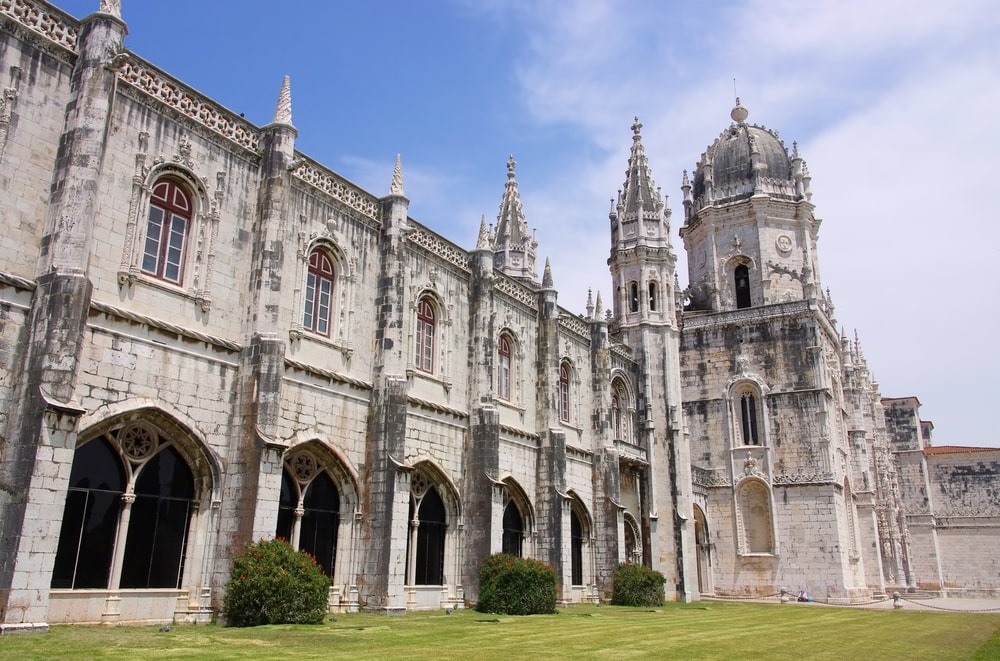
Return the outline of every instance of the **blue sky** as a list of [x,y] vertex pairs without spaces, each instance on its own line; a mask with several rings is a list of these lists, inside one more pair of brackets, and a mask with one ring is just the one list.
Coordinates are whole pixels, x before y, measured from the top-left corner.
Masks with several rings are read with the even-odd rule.
[[[989,414],[1000,399],[1000,351],[997,346],[1000,273],[1000,208],[996,201],[1000,129],[1000,6],[993,0],[914,3],[908,0],[736,0],[697,3],[656,0],[385,0],[381,2],[218,0],[122,0],[129,49],[259,125],[270,122],[283,75],[290,75],[298,149],[380,196],[388,191],[395,154],[401,153],[411,216],[463,247],[473,247],[480,218],[496,219],[510,154],[514,154],[527,223],[538,231],[540,258],[550,257],[562,306],[583,313],[588,287],[609,294],[607,208],[623,180],[634,114],[639,116],[654,178],[670,198],[680,283],[687,286],[686,263],[677,230],[681,224],[680,178],[729,122],[734,80],[750,121],[778,129],[787,145],[796,140],[809,165],[820,230],[820,276],[836,302],[837,318],[851,337],[855,329],[884,396],[919,396],[924,420],[934,421],[936,445],[1000,445],[998,426]],[[79,18],[96,9],[100,0],[57,0],[59,6]]]

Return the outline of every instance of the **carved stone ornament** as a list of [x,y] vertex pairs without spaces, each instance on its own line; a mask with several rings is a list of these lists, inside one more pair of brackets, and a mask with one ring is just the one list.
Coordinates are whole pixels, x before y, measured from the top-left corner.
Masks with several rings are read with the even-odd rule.
[[312,479],[317,470],[317,464],[315,459],[309,452],[301,452],[290,460],[296,479],[302,482],[306,482]]
[[141,461],[153,455],[158,447],[158,435],[155,430],[141,423],[137,423],[126,427],[119,432],[118,439],[123,452],[130,460]]
[[793,243],[790,237],[785,234],[781,234],[776,241],[776,247],[779,252],[784,255],[790,254],[793,247]]

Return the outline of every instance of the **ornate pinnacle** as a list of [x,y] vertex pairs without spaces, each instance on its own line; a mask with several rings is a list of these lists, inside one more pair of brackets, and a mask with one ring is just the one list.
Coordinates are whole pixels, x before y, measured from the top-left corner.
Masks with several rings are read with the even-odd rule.
[[550,263],[549,258],[546,258],[543,275],[542,284],[543,287],[550,288],[554,285]]
[[98,11],[100,13],[107,14],[119,19],[121,19],[121,0],[101,0]]
[[491,250],[489,229],[488,228],[485,214],[482,214],[481,223],[476,248],[478,250]]
[[405,196],[404,190],[402,169],[401,162],[401,156],[397,154],[395,162],[391,186],[390,187],[390,195]]
[[586,306],[587,316],[588,320],[593,318],[594,308],[592,297],[592,290],[588,287],[588,293]]
[[599,290],[596,297],[596,305],[595,305],[598,317],[601,317],[603,313],[602,311],[603,305],[602,298]]
[[283,80],[275,112],[272,123],[292,126],[291,94],[290,89],[290,77],[286,75]]

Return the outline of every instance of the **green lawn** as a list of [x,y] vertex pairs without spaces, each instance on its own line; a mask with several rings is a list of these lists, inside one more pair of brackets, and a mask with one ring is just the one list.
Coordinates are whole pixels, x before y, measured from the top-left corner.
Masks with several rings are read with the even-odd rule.
[[1000,659],[1000,614],[984,614],[850,609],[812,605],[703,602],[694,604],[671,604],[656,610],[585,606],[565,608],[558,615],[518,617],[488,615],[472,611],[413,613],[398,618],[355,613],[321,625],[269,626],[241,629],[212,626],[175,626],[167,633],[156,627],[53,627],[49,633],[0,636],[0,657],[7,661],[26,659],[214,659],[321,658],[368,659],[468,659],[486,661],[493,659],[729,659]]

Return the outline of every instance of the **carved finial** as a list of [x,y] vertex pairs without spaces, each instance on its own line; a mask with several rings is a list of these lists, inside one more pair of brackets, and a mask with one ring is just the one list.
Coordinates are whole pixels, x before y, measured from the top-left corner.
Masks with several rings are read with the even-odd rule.
[[101,0],[98,12],[101,13],[110,15],[121,20],[121,0]]
[[404,190],[402,169],[401,162],[401,156],[397,154],[394,167],[392,181],[390,187],[390,195],[405,196]]
[[633,139],[636,140],[640,139],[640,135],[643,125],[639,120],[638,116],[634,116],[634,121],[630,128],[633,132]]
[[592,292],[591,288],[588,288],[588,293],[586,305],[587,316],[588,320],[593,318],[594,308],[592,297]]
[[510,155],[507,165],[508,174],[508,178],[514,179],[515,175],[516,165],[517,165],[513,155]]
[[487,223],[485,213],[482,216],[476,248],[478,250],[491,250],[490,232]]
[[546,288],[550,288],[554,285],[549,257],[546,260],[543,273],[542,286]]
[[290,77],[286,75],[283,80],[274,116],[272,123],[292,126],[291,94],[290,89]]
[[748,110],[740,104],[740,100],[738,96],[736,99],[736,105],[731,112],[731,117],[734,122],[741,124],[748,118]]

